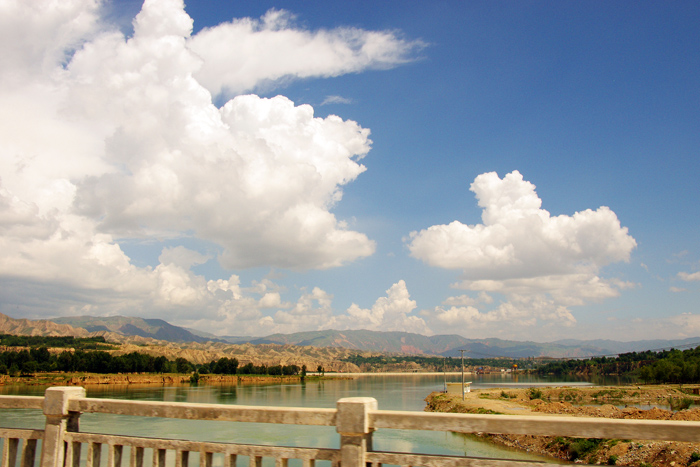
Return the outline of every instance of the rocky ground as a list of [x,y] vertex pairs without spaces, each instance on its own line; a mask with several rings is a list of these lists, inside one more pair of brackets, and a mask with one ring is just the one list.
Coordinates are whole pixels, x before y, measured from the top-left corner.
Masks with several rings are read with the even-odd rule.
[[[700,407],[673,411],[655,407],[645,411],[632,405],[668,404],[669,396],[676,403],[683,401],[700,403],[700,396],[689,394],[689,388],[682,389],[676,386],[635,386],[631,387],[580,387],[499,389],[477,390],[468,393],[464,401],[457,395],[434,393],[427,398],[427,411],[462,413],[488,413],[508,415],[552,415],[630,419],[677,420],[700,421]],[[547,436],[476,434],[480,437],[495,443],[547,456],[552,458],[579,463],[647,467],[685,466],[700,467],[700,443],[664,442],[637,440],[610,440],[582,439]]]

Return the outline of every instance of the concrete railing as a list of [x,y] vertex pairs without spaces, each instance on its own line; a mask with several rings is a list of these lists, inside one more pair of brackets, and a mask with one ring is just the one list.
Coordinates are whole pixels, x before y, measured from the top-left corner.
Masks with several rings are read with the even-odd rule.
[[[78,387],[55,387],[47,389],[44,397],[0,396],[0,409],[42,409],[46,419],[44,430],[0,429],[0,436],[3,440],[2,467],[24,467],[35,467],[38,441],[42,441],[40,467],[100,467],[104,451],[107,451],[107,467],[123,467],[127,451],[129,467],[143,467],[146,448],[152,451],[151,467],[165,467],[168,452],[174,453],[174,467],[189,467],[190,453],[199,453],[199,467],[213,467],[214,455],[223,456],[223,467],[235,467],[238,455],[249,457],[249,467],[261,467],[263,458],[273,458],[276,467],[287,467],[290,459],[299,459],[303,467],[314,467],[316,461],[329,461],[332,467],[378,467],[384,464],[407,466],[444,467],[512,467],[530,465],[552,466],[541,462],[430,455],[415,453],[381,452],[372,450],[372,433],[378,429],[424,430],[567,436],[577,437],[688,441],[700,443],[700,423],[683,421],[622,420],[593,418],[452,414],[378,410],[377,401],[372,398],[348,398],[338,400],[336,409],[317,409],[117,400],[85,398],[85,389]],[[81,413],[102,413],[146,417],[302,425],[335,426],[340,438],[340,449],[268,446],[112,435],[80,432],[79,422]]]

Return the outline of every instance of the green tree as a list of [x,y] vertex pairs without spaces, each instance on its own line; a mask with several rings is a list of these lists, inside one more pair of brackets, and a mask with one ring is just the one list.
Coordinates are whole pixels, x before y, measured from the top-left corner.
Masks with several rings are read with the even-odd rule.
[[176,367],[176,372],[184,374],[184,373],[188,373],[192,370],[192,366],[189,361],[182,357],[178,357],[175,361]]

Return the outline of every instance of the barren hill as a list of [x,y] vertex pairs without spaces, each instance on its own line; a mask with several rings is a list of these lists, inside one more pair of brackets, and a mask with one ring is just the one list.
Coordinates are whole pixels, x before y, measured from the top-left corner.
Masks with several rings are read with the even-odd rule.
[[53,321],[41,320],[15,319],[0,313],[0,333],[16,335],[43,336],[65,336],[69,335],[79,337],[86,337],[90,334],[87,330],[64,324],[58,324]]
[[85,329],[43,320],[15,319],[0,313],[0,333],[19,335],[52,336],[72,336],[81,337],[104,336],[106,340],[121,344],[115,354],[124,354],[136,351],[156,356],[164,356],[171,360],[182,357],[194,363],[203,364],[223,357],[237,358],[242,366],[248,362],[258,365],[306,365],[309,371],[315,371],[319,365],[328,371],[341,371],[348,372],[359,371],[358,367],[350,363],[339,361],[342,358],[359,352],[342,348],[321,348],[309,346],[274,344],[231,344],[219,342],[193,342],[177,343],[140,336],[129,336],[105,330],[89,332]]

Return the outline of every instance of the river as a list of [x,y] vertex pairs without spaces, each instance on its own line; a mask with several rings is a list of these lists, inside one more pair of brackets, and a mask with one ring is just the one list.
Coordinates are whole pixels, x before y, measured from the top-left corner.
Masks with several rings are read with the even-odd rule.
[[[377,398],[379,409],[423,411],[425,404],[424,400],[431,392],[443,390],[444,382],[460,382],[460,375],[429,375],[407,374],[387,376],[361,376],[350,379],[326,379],[303,383],[227,385],[182,385],[178,386],[134,385],[113,386],[97,385],[86,387],[88,397],[139,400],[273,406],[333,408],[339,398],[364,396]],[[339,438],[333,427],[302,427],[282,425],[200,421],[133,417],[104,414],[83,414],[81,418],[81,431],[153,437],[180,438],[207,441],[313,447],[339,447]],[[373,435],[374,450],[519,459],[542,459],[531,455],[498,447],[459,434],[425,431],[379,430]],[[552,385],[618,384],[620,381],[556,380],[526,375],[493,375],[466,375],[466,381],[472,381],[472,388]],[[39,411],[19,410],[4,410],[0,419],[0,427],[43,428],[44,418]],[[43,395],[45,387],[33,386],[0,386],[1,394]],[[248,465],[239,460],[239,466]]]

